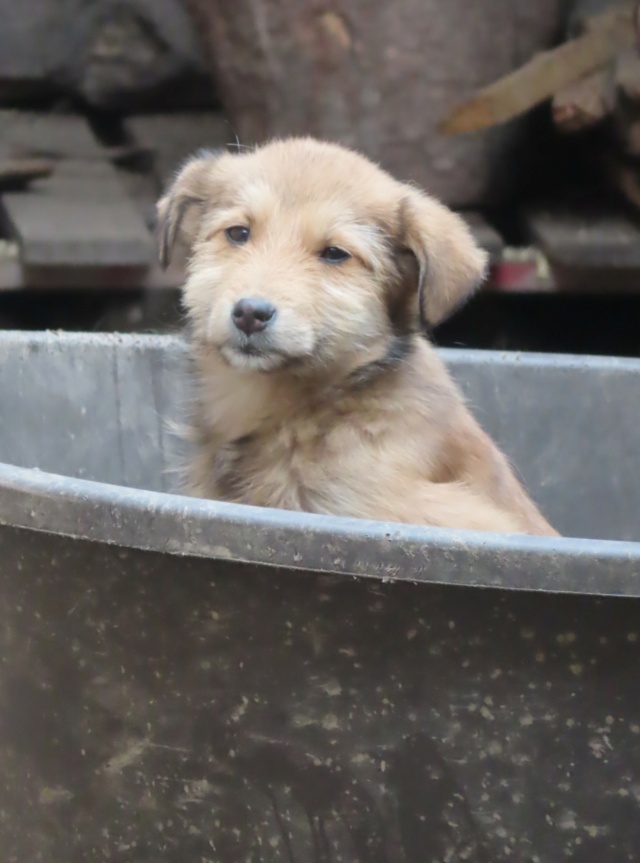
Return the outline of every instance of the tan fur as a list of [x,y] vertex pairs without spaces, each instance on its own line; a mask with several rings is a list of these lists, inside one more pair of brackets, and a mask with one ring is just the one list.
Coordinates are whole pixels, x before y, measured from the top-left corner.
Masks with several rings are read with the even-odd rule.
[[[199,390],[194,424],[197,452],[190,469],[189,492],[202,496],[262,506],[445,527],[551,535],[555,533],[520,486],[503,455],[479,427],[433,348],[418,332],[420,323],[437,324],[482,281],[486,262],[463,221],[443,205],[414,188],[398,182],[359,155],[338,146],[307,139],[289,139],[240,154],[203,154],[187,164],[159,205],[163,257],[166,263],[176,239],[184,243],[191,254],[184,298],[191,325],[193,354]],[[230,314],[238,299],[259,297],[276,307],[276,315],[264,332],[247,340],[234,326]],[[328,246],[339,246],[351,255],[342,263],[328,263],[320,254]],[[231,243],[224,229],[245,225],[252,232],[244,245]]]

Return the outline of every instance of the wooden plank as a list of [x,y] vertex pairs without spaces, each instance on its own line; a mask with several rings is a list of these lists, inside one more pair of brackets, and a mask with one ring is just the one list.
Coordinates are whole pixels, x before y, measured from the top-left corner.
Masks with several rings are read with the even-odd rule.
[[4,96],[39,97],[52,94],[51,78],[54,73],[57,59],[58,35],[61,28],[57,20],[60,16],[55,4],[42,0],[23,0],[18,4],[5,0],[0,5],[2,24],[0,28],[0,81]]
[[17,158],[0,158],[0,192],[8,189],[12,190],[23,187],[33,180],[49,176],[53,173],[54,167],[51,160],[25,157]]
[[146,269],[154,257],[153,239],[141,215],[127,194],[116,170],[105,158],[103,151],[81,118],[50,115],[21,115],[14,112],[1,112],[0,117],[0,150],[11,155],[28,156],[47,156],[55,161],[52,177],[34,183],[28,192],[13,192],[2,195],[2,203],[10,229],[20,245],[21,261],[25,268],[103,267],[136,268]]
[[612,109],[614,98],[614,90],[611,84],[611,71],[608,67],[574,82],[556,93],[552,101],[552,116],[556,127],[564,133],[574,133],[591,127],[603,120]]
[[529,110],[584,77],[612,63],[619,53],[635,44],[636,35],[631,6],[617,5],[590,19],[584,34],[550,50],[537,54],[523,66],[481,90],[470,100],[457,107],[440,125],[441,133],[447,135],[473,132],[506,122]]
[[153,152],[156,170],[160,183],[164,186],[187,158],[200,149],[213,149],[225,146],[235,140],[232,128],[222,114],[214,112],[181,112],[172,114],[143,115],[130,117],[126,123],[126,128],[133,141],[140,146]]
[[65,170],[59,170],[49,179],[34,184],[29,192],[5,194],[2,199],[9,223],[20,244],[22,264],[29,267],[94,266],[128,266],[147,267],[153,255],[153,240],[142,219],[126,195],[112,169],[105,165],[82,169],[77,163],[69,162]]
[[0,111],[0,152],[7,153],[17,157],[30,156],[41,156],[59,159],[67,159],[74,158],[104,160],[104,152],[84,119],[78,115],[30,112],[13,110]]
[[182,106],[186,108],[214,104],[215,92],[198,44],[198,34],[181,0],[0,0],[0,100],[13,104],[56,97],[83,102],[99,109],[122,111],[133,105],[143,109],[153,106]]
[[20,261],[20,248],[16,242],[0,239],[0,292],[27,289],[62,290],[80,290],[84,291],[114,289],[175,290],[183,285],[185,277],[184,268],[177,264],[172,264],[167,270],[163,270],[155,260],[143,271],[137,267],[77,267],[23,267]]
[[610,207],[597,207],[589,204],[578,207],[568,208],[536,207],[524,211],[523,220],[529,239],[540,248],[553,266],[627,269],[640,268],[640,228],[620,210]]

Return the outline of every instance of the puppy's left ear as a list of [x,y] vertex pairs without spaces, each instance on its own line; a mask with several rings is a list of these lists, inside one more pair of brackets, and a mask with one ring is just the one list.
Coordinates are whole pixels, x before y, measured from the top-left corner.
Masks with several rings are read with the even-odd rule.
[[464,220],[438,201],[411,187],[406,186],[400,212],[402,244],[414,254],[419,265],[418,298],[421,321],[426,325],[436,325],[447,317],[480,286],[485,276],[489,257],[477,244]]
[[204,206],[212,198],[213,177],[214,167],[223,153],[215,152],[199,152],[188,161],[178,172],[173,182],[156,206],[159,240],[159,256],[161,267],[166,268],[169,264],[175,243],[181,241],[190,250],[197,235]]

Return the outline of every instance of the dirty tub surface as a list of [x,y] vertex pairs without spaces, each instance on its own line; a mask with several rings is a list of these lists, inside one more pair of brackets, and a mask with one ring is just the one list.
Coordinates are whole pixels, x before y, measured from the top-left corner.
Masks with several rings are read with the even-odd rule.
[[640,534],[639,361],[443,351],[478,417],[508,453],[547,516],[569,539],[509,537],[330,518],[193,500],[172,494],[175,446],[166,422],[180,418],[185,404],[184,349],[177,338],[4,333],[0,335],[0,647],[0,841],[3,863],[111,861],[154,863],[270,861],[376,863],[637,861],[640,847]]

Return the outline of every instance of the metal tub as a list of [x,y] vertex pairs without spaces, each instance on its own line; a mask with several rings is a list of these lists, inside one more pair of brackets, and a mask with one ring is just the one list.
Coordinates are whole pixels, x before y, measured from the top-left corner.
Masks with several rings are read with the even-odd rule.
[[166,422],[180,417],[187,393],[182,373],[184,349],[176,338],[4,333],[0,335],[0,856],[2,863],[276,863],[605,863],[640,860],[640,361],[447,351],[443,353],[483,424],[507,451],[547,516],[569,539],[507,537],[332,518],[199,501],[172,494],[172,437]]

